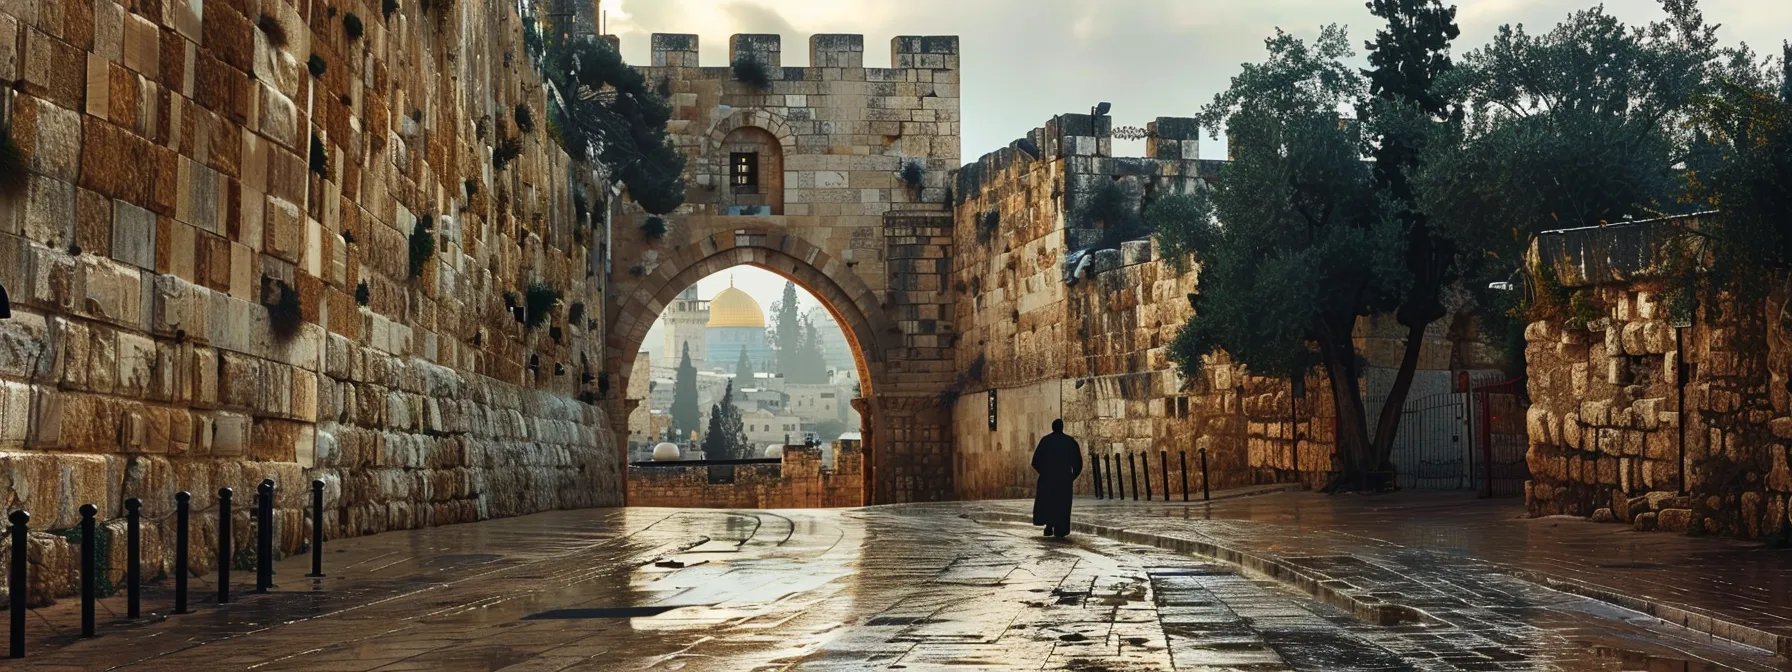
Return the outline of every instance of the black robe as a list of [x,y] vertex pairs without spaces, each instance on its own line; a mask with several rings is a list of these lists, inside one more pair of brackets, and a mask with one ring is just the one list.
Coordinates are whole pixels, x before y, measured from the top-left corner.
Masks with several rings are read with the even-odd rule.
[[1038,476],[1032,524],[1052,526],[1054,532],[1067,533],[1069,529],[1074,482],[1083,470],[1083,459],[1079,444],[1068,435],[1056,430],[1041,439],[1031,462]]

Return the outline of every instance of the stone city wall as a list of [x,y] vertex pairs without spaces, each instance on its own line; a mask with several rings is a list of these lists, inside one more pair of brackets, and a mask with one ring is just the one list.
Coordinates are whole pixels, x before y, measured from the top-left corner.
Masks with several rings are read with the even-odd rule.
[[[900,36],[889,42],[890,67],[868,67],[861,35],[814,35],[807,66],[785,63],[779,35],[732,35],[727,63],[700,64],[696,35],[654,34],[651,65],[639,68],[649,83],[668,93],[675,110],[669,126],[675,145],[688,156],[686,203],[664,218],[668,229],[661,240],[649,240],[639,228],[647,216],[632,207],[619,216],[612,243],[616,267],[613,332],[608,351],[613,370],[627,371],[650,324],[680,291],[703,276],[746,262],[792,278],[827,305],[851,342],[863,387],[872,499],[881,503],[951,498],[951,433],[937,393],[952,380],[955,335],[946,280],[951,261],[950,173],[959,163],[959,43],[951,36]],[[769,85],[764,89],[737,79],[729,63],[747,57],[765,66]],[[731,161],[749,155],[756,185],[738,186]],[[911,185],[903,175],[907,164],[919,167],[919,182]],[[776,296],[755,297],[768,307]]]
[[[1106,183],[1118,184],[1133,209],[1160,195],[1191,192],[1220,167],[1197,157],[1198,131],[1191,119],[1161,118],[1151,124],[1146,158],[1113,158],[1111,119],[1066,113],[1012,145],[958,171],[953,285],[960,335],[954,418],[958,493],[964,498],[1029,497],[1035,488],[1030,453],[1056,417],[1085,448],[1126,465],[1127,456],[1149,460],[1153,494],[1162,497],[1165,482],[1180,495],[1183,453],[1187,454],[1189,489],[1200,492],[1199,451],[1206,448],[1212,488],[1283,482],[1323,485],[1332,469],[1333,413],[1329,385],[1319,369],[1309,375],[1301,395],[1292,399],[1289,380],[1253,376],[1222,356],[1210,360],[1195,381],[1184,380],[1165,348],[1191,313],[1189,298],[1197,289],[1196,261],[1161,259],[1153,240],[1132,241],[1095,253],[1084,278],[1066,283],[1068,253],[1096,244],[1103,234],[1081,216],[1078,204]],[[1428,328],[1413,399],[1448,383],[1452,368],[1488,366],[1477,338],[1453,335],[1454,315]],[[1386,317],[1360,319],[1355,342],[1366,359],[1365,396],[1387,388],[1407,331]],[[989,390],[996,392],[996,427],[989,427]],[[1093,491],[1092,474],[1078,482],[1078,493]]]
[[1539,281],[1537,320],[1526,329],[1531,408],[1528,417],[1530,482],[1526,504],[1533,515],[1569,514],[1675,532],[1716,533],[1756,539],[1785,536],[1792,475],[1787,452],[1792,443],[1792,318],[1785,275],[1714,287],[1704,278],[1688,284],[1684,269],[1692,266],[1685,230],[1699,227],[1697,216],[1546,233],[1537,239],[1526,261]]
[[[630,467],[627,484],[629,506],[765,509],[852,507],[864,505],[863,470],[863,453],[857,446],[809,447],[797,445],[784,448],[781,463],[725,466],[685,465],[672,464]],[[733,470],[733,482],[712,483],[711,470]],[[835,450],[834,468],[823,469],[822,450]]]
[[[525,55],[521,18],[504,3],[450,3],[428,15],[408,1],[389,17],[369,2],[55,0],[0,5],[0,80],[6,83],[2,124],[23,154],[27,188],[0,197],[0,281],[11,294],[13,315],[0,326],[0,504],[31,511],[33,530],[63,531],[77,525],[80,504],[98,504],[102,521],[122,517],[125,498],[143,498],[150,574],[167,572],[174,492],[194,493],[193,571],[213,566],[216,489],[235,488],[240,544],[251,539],[247,515],[258,481],[278,483],[278,535],[283,553],[303,547],[309,481],[327,482],[325,528],[335,537],[622,501],[620,460],[604,415],[580,400],[601,394],[602,281],[584,243],[603,229],[575,214],[572,183],[589,181],[547,137],[543,87]],[[34,604],[67,592],[73,554],[58,535],[39,536]],[[523,326],[522,293],[538,281],[564,297],[539,328]],[[412,273],[412,235],[427,217],[434,253]],[[493,146],[516,139],[520,154],[501,169],[493,164]],[[533,131],[517,122],[517,105],[529,108]],[[351,12],[365,29],[358,37],[344,28]]]

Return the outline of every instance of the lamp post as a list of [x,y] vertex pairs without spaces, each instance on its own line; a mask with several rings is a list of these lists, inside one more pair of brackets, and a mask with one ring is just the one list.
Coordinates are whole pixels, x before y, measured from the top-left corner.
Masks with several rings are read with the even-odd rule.
[[1097,119],[1107,114],[1111,109],[1111,104],[1108,102],[1101,102],[1091,108],[1090,127],[1090,136],[1093,137],[1097,136]]

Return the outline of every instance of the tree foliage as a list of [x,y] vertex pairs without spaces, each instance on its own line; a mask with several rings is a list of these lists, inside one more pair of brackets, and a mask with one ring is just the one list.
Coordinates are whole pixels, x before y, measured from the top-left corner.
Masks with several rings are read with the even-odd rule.
[[736,376],[735,380],[740,381],[745,385],[752,384],[755,380],[755,374],[752,364],[747,355],[745,346],[742,346],[739,356],[736,363]]
[[733,385],[731,380],[727,385],[723,396],[717,404],[713,405],[708,429],[705,434],[702,446],[706,460],[727,460],[744,459],[751,456],[753,452],[745,432],[741,413],[732,400]]
[[1707,221],[1703,232],[1718,243],[1714,248],[1720,261],[1736,265],[1729,272],[1763,269],[1784,270],[1792,266],[1792,43],[1785,43],[1777,70],[1770,58],[1757,62],[1750,54],[1738,53],[1717,81],[1713,91],[1696,101],[1693,122],[1696,143],[1686,170],[1689,199],[1718,211]]
[[679,440],[686,440],[695,432],[701,429],[697,384],[697,371],[691,359],[689,342],[684,345],[675,376],[673,403],[670,410],[671,420],[670,427]]
[[1227,130],[1234,160],[1220,171],[1209,190],[1154,214],[1171,249],[1197,253],[1203,268],[1194,314],[1171,343],[1171,355],[1188,377],[1198,377],[1204,358],[1223,350],[1258,376],[1298,377],[1316,363],[1325,366],[1338,416],[1340,469],[1356,487],[1370,486],[1366,476],[1380,465],[1368,437],[1359,382],[1360,363],[1352,338],[1358,316],[1394,310],[1406,297],[1413,278],[1405,263],[1406,228],[1393,205],[1377,187],[1369,165],[1362,161],[1363,125],[1341,117],[1339,110],[1364,96],[1363,77],[1342,62],[1352,55],[1344,29],[1327,25],[1312,45],[1281,31],[1266,41],[1268,60],[1249,65],[1199,115],[1205,128]]
[[807,315],[801,313],[794,282],[787,282],[781,298],[772,304],[773,325],[768,332],[768,338],[775,351],[777,372],[783,375],[789,384],[822,384],[828,382],[828,372],[819,331]]
[[599,162],[611,168],[613,176],[627,188],[630,197],[650,214],[665,215],[683,203],[685,157],[670,142],[665,127],[673,111],[663,96],[649,88],[641,73],[627,65],[613,47],[602,41],[577,41],[556,47],[547,59],[550,89],[550,119],[556,122],[568,152],[578,159]]
[[1720,58],[1712,25],[1705,24],[1694,0],[1664,0],[1665,21],[1629,28],[1600,7],[1576,12],[1545,34],[1531,35],[1521,27],[1501,26],[1490,43],[1465,55],[1458,67],[1437,81],[1441,94],[1462,101],[1465,119],[1431,144],[1425,166],[1414,175],[1418,205],[1435,219],[1453,222],[1492,258],[1470,259],[1510,270],[1530,237],[1539,231],[1646,218],[1691,209],[1681,198],[1678,164],[1686,158],[1692,135],[1684,131],[1695,100],[1709,87],[1708,77]]

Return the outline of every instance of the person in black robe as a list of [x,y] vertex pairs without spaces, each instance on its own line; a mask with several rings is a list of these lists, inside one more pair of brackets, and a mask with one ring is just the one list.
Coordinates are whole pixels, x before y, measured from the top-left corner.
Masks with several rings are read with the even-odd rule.
[[1062,538],[1069,534],[1074,481],[1083,470],[1083,459],[1078,442],[1063,432],[1063,420],[1053,420],[1051,433],[1043,437],[1038,444],[1032,460],[1032,465],[1038,475],[1032,524],[1044,525],[1044,535]]

